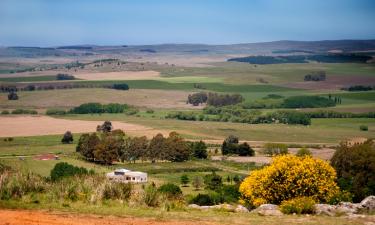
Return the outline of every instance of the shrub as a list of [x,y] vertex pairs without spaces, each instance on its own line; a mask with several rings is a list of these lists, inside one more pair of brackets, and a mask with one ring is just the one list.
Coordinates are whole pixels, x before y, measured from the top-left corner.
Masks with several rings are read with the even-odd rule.
[[223,198],[224,202],[228,202],[226,203],[232,202],[236,202],[238,201],[240,197],[239,186],[238,184],[233,184],[235,185],[223,185],[222,190],[221,188],[220,192]]
[[184,187],[188,185],[186,184],[188,184],[190,180],[187,174],[183,174],[180,178],[180,180],[183,187],[184,185]]
[[202,206],[207,206],[216,205],[224,202],[221,195],[215,192],[211,192],[208,194],[199,194],[189,200],[189,204],[196,204]]
[[37,111],[33,110],[21,109],[16,109],[12,111],[11,114],[38,114]]
[[16,92],[12,91],[10,92],[9,92],[8,96],[8,100],[18,100],[19,98]]
[[50,174],[51,180],[55,181],[60,179],[64,177],[72,176],[76,175],[89,174],[89,171],[86,169],[82,167],[77,167],[69,164],[65,162],[60,162],[55,165]]
[[205,176],[204,178],[204,182],[206,186],[206,189],[213,190],[219,190],[222,186],[223,185],[222,181],[222,177],[214,172],[212,172],[212,173]]
[[295,198],[283,201],[280,206],[280,210],[285,214],[294,214],[292,213],[301,214],[312,214],[314,210],[315,201],[313,198],[309,197],[299,197]]
[[331,107],[336,105],[335,101],[331,99],[326,98],[319,96],[293,96],[285,99],[282,106],[286,108],[314,108]]
[[182,196],[182,191],[179,186],[176,185],[172,183],[166,183],[168,184],[164,184],[158,188],[158,191],[163,194],[164,194],[169,198],[174,199],[178,198]]
[[129,90],[129,88],[128,84],[124,83],[120,83],[118,84],[113,84],[112,87],[113,89],[120,90]]
[[198,141],[200,142],[193,142],[191,145],[192,153],[193,151],[193,156],[198,159],[207,159],[208,154],[207,152],[207,148],[206,144],[202,141]]
[[149,185],[145,188],[143,196],[143,201],[147,206],[151,207],[155,207],[159,205],[159,193],[157,189],[154,184],[150,184],[152,185]]
[[297,151],[296,156],[301,157],[306,156],[310,156],[312,155],[311,151],[304,147],[302,148],[301,148]]
[[154,112],[154,110],[152,109],[148,109],[147,108],[146,113],[151,114],[155,113]]
[[265,203],[279,204],[283,201],[298,197],[312,197],[318,202],[327,202],[340,190],[335,182],[336,178],[336,172],[329,164],[322,160],[313,158],[308,156],[303,158],[291,155],[275,156],[271,165],[259,170],[252,171],[250,175],[241,183],[240,188],[242,201],[252,207],[255,207]]
[[372,140],[368,140],[361,144],[356,144],[351,146],[347,144],[342,143],[335,152],[331,160],[332,166],[336,169],[338,178],[338,183],[341,189],[348,191],[352,193],[354,202],[359,202],[366,197],[371,195],[375,195],[375,145]]
[[56,75],[56,80],[75,80],[75,77],[73,75],[65,74],[60,74],[62,73]]
[[366,125],[360,125],[360,130],[363,131],[368,131],[368,126]]
[[70,131],[66,131],[64,135],[63,136],[62,140],[60,141],[64,144],[68,144],[72,142],[73,142],[73,136],[71,132]]
[[109,183],[105,183],[102,194],[102,198],[105,199],[111,199],[126,200],[130,198],[132,190],[132,185],[128,183],[114,182],[107,182]]
[[7,110],[4,110],[0,113],[3,115],[7,115],[11,113]]
[[198,176],[194,177],[194,178],[192,182],[192,186],[196,189],[194,190],[199,190],[203,185],[203,181],[202,177]]
[[270,156],[277,155],[286,154],[288,153],[288,149],[287,145],[283,144],[275,143],[266,143],[263,148],[263,153]]

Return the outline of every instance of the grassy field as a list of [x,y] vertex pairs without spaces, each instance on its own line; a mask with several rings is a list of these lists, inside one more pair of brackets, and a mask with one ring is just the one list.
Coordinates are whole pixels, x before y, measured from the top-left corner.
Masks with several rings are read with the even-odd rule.
[[32,82],[49,81],[56,81],[56,77],[55,75],[51,75],[49,76],[37,76],[19,77],[14,77],[0,78],[0,82]]

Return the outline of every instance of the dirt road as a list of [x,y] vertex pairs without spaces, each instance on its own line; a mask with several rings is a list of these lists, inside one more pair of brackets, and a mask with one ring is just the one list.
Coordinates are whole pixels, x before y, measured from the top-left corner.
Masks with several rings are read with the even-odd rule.
[[[110,216],[87,215],[70,213],[61,213],[42,211],[18,210],[14,210],[0,209],[0,225],[67,225],[135,225],[196,225],[197,222],[183,221],[159,221],[154,219],[138,218],[125,217],[125,218]],[[213,223],[207,223],[199,221],[199,225],[207,225]]]

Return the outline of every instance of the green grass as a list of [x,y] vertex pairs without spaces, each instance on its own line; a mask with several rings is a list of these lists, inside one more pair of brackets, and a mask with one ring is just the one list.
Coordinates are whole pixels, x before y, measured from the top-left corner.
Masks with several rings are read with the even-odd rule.
[[51,75],[47,76],[38,76],[20,77],[14,77],[0,78],[0,82],[32,82],[49,81],[57,81],[55,75]]

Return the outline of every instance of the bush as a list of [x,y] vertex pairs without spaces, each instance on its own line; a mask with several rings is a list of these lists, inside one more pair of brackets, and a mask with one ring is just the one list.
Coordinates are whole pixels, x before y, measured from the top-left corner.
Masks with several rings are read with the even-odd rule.
[[283,201],[280,206],[280,210],[285,214],[312,214],[314,210],[314,206],[316,202],[315,202],[313,198],[309,197],[298,197],[296,198],[295,198]]
[[163,194],[165,194],[168,198],[173,199],[180,198],[182,195],[182,191],[179,186],[176,185],[172,183],[166,183],[168,184],[164,184],[158,188],[158,191]]
[[296,156],[301,157],[306,156],[310,156],[312,155],[311,151],[304,147],[302,148],[301,148],[297,151]]
[[338,183],[341,189],[348,191],[353,194],[353,202],[359,202],[366,197],[371,195],[375,195],[375,145],[372,140],[368,140],[361,144],[355,144],[351,146],[347,144],[342,143],[335,152],[331,160],[332,166],[336,169],[338,178]]
[[111,199],[126,200],[130,198],[132,190],[132,185],[128,183],[114,182],[107,182],[109,183],[105,183],[104,186],[102,194],[102,198],[105,199]]
[[124,83],[120,83],[118,84],[113,84],[112,87],[113,89],[120,90],[129,90],[129,88],[128,84]]
[[288,153],[288,149],[287,145],[283,144],[275,143],[266,143],[263,148],[263,153],[270,156],[277,155],[286,154]]
[[224,202],[221,195],[215,192],[211,192],[208,194],[199,194],[189,200],[189,204],[196,204],[202,206],[207,206],[216,205]]
[[143,196],[143,200],[146,205],[150,207],[155,207],[159,205],[159,193],[157,189],[154,184],[150,184],[152,185],[149,185],[145,188]]
[[62,73],[56,75],[56,80],[75,80],[75,77],[73,75],[65,74],[60,74]]
[[291,155],[275,156],[271,165],[259,170],[252,171],[250,175],[242,182],[240,186],[241,198],[243,202],[251,207],[256,207],[262,204],[279,204],[285,200],[287,200],[298,197],[312,197],[318,202],[328,202],[332,197],[338,193],[339,189],[336,183],[336,172],[329,164],[322,160],[309,157],[303,157],[303,158]]
[[11,113],[7,110],[4,110],[0,113],[3,115],[7,115]]
[[368,131],[368,126],[366,125],[360,125],[360,130],[363,131]]
[[66,131],[64,135],[63,136],[62,140],[60,141],[64,144],[68,144],[72,142],[73,142],[73,136],[71,132],[70,131]]
[[208,155],[207,151],[207,147],[205,143],[202,141],[198,141],[200,142],[194,142],[191,144],[191,148],[193,153],[193,156],[198,159],[207,159]]
[[38,114],[37,111],[33,110],[21,109],[16,109],[12,111],[11,114]]
[[211,190],[219,190],[223,185],[222,181],[222,177],[214,172],[210,173],[212,174],[205,175],[204,180],[204,182],[206,186],[205,188]]
[[[77,167],[69,164],[65,162],[60,162],[55,165],[50,174],[51,180],[55,181],[60,179],[64,177],[66,177],[78,175],[89,174],[89,171],[86,169],[82,167]],[[93,173],[91,170],[90,173]]]
[[18,100],[19,98],[16,92],[12,91],[8,94],[8,100]]

